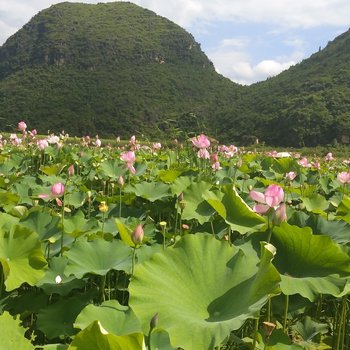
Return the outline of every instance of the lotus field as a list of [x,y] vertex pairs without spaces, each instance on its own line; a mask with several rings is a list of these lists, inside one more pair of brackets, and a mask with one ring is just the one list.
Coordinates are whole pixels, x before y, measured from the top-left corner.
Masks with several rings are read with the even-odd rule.
[[134,136],[127,142],[108,145],[106,141],[87,137],[75,143],[64,135],[39,138],[35,131],[28,132],[25,123],[20,122],[16,134],[0,137],[0,321],[1,349],[12,350],[42,349],[121,350],[149,349],[153,350],[266,349],[282,350],[291,349],[350,349],[350,185],[349,161],[335,158],[330,153],[319,159],[306,158],[298,154],[284,152],[256,153],[222,145],[202,134],[181,143],[174,141],[166,148],[158,143],[139,142]]

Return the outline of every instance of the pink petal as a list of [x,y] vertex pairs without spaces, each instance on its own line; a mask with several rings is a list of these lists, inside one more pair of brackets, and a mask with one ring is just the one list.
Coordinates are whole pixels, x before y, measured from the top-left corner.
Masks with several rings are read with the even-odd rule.
[[49,195],[47,194],[39,194],[38,197],[42,199],[45,199],[49,197]]
[[256,191],[250,191],[250,193],[249,194],[252,199],[260,203],[266,203],[265,199],[265,195],[263,193]]
[[258,204],[254,206],[253,209],[256,213],[263,214],[264,214],[271,208],[267,205],[262,204]]

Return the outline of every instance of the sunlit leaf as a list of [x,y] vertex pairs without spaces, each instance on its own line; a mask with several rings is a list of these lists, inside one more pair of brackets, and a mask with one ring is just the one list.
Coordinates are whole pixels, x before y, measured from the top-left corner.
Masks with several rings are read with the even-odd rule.
[[274,228],[271,242],[277,248],[277,252],[274,263],[281,275],[281,290],[285,295],[299,294],[313,301],[318,294],[326,294],[337,295],[344,289],[346,282],[345,277],[350,275],[350,258],[348,254],[328,236],[313,235],[310,228],[306,227],[302,228],[290,225],[287,223],[283,223],[278,227]]
[[227,185],[223,187],[221,191],[207,191],[203,196],[207,201],[218,213],[231,227],[234,230],[244,234],[251,231],[258,230],[262,225],[266,224],[266,219],[252,210],[243,200],[232,185]]
[[143,350],[143,335],[140,333],[135,333],[127,335],[121,336],[110,334],[103,328],[99,321],[95,321],[90,325],[76,335],[73,341],[68,348],[68,350]]
[[77,328],[83,329],[89,326],[94,321],[98,320],[104,329],[113,334],[118,335],[126,335],[132,333],[141,332],[141,326],[139,321],[129,307],[120,305],[116,299],[103,302],[99,307],[91,304],[87,306],[81,311],[76,320],[74,326]]
[[1,341],[1,348],[6,349],[10,349],[33,350],[35,348],[27,338],[25,338],[25,329],[20,324],[20,320],[12,317],[8,312],[4,312],[0,317]]
[[273,255],[270,251],[264,248],[260,265],[256,266],[256,258],[245,255],[243,251],[226,243],[218,241],[210,235],[186,235],[172,248],[167,248],[164,252],[155,254],[151,259],[138,266],[129,286],[130,294],[130,305],[138,318],[142,321],[143,330],[146,334],[149,329],[149,323],[154,314],[158,313],[158,326],[168,331],[172,346],[195,350],[212,349],[215,345],[219,345],[228,335],[231,330],[238,329],[249,317],[253,317],[266,301],[269,294],[275,294],[278,290],[279,274],[271,263]]
[[42,277],[44,275],[47,264],[41,248],[41,244],[36,233],[25,227],[17,225],[15,225],[7,232],[3,230],[0,230],[0,263],[2,264],[5,274],[5,282],[6,290],[10,291],[20,286],[25,282],[31,285],[35,285]]
[[68,259],[68,263],[64,273],[68,276],[72,274],[81,279],[85,274],[90,273],[100,275],[106,275],[110,269],[130,271],[131,267],[131,249],[120,240],[113,240],[111,243],[102,239],[97,239],[91,242],[84,240],[78,241],[74,243],[71,249],[65,253]]

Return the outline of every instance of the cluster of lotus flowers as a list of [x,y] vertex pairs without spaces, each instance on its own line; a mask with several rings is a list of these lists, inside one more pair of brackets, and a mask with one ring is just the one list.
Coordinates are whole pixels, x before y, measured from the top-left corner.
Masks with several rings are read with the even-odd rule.
[[[9,143],[15,146],[21,146],[26,140],[26,145],[35,145],[39,151],[44,150],[51,145],[60,148],[68,140],[69,135],[62,132],[59,136],[51,134],[43,138],[37,138],[37,130],[35,129],[28,131],[26,122],[21,121],[17,124],[17,128],[21,135],[11,134],[7,140],[0,135],[0,148]],[[211,147],[211,141],[206,135],[202,134],[194,137],[190,140],[195,150],[197,157],[204,160],[210,160],[211,168],[216,171],[221,169],[220,156],[224,159],[229,159],[242,152],[235,145],[231,144],[230,146],[222,145],[215,147]],[[162,149],[161,143],[156,142],[149,146],[138,143],[134,134],[130,139],[128,144],[117,148],[121,149],[120,159],[124,162],[131,174],[137,173],[134,165],[136,161],[136,152],[140,149],[150,151],[156,155],[158,151]],[[299,153],[279,152],[272,150],[265,155],[275,158],[294,157],[300,166],[307,168],[320,169],[320,160],[315,160],[310,162],[306,157],[302,157]],[[101,148],[102,142],[97,134],[94,139],[89,136],[84,136],[81,140],[81,146]],[[346,172],[340,172],[337,177],[338,181],[343,184],[350,184],[350,173]],[[292,171],[285,174],[286,181],[293,181],[298,175]],[[335,159],[330,151],[324,158],[324,161],[329,162]],[[348,165],[350,161],[344,160],[343,164]],[[120,137],[116,138],[117,143],[120,142]],[[240,166],[238,158],[237,166]],[[108,144],[106,147],[110,147]]]

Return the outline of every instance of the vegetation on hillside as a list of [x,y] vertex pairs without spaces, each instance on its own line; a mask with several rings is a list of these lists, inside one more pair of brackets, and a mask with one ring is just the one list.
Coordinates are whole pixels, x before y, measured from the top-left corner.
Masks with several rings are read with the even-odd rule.
[[217,73],[213,65],[203,52],[193,36],[174,23],[134,4],[123,2],[94,4],[60,3],[40,12],[0,48],[0,109],[1,131],[12,131],[18,119],[26,119],[31,125],[38,125],[41,133],[66,131],[73,135],[98,134],[105,137],[126,136],[136,133],[143,134],[151,138],[186,138],[194,133],[206,131],[221,141],[242,144],[251,144],[257,139],[270,145],[303,146],[324,145],[339,142],[343,135],[350,135],[350,68],[350,33],[344,33],[322,50],[276,77],[248,87],[236,84]]

